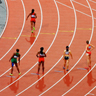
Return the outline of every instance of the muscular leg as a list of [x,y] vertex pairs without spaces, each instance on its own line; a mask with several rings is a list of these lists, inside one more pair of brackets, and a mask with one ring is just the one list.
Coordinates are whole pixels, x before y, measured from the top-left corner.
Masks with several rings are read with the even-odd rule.
[[64,58],[64,65],[63,69],[65,69],[66,64],[66,60]]
[[87,57],[87,62],[89,68],[90,62],[90,58],[88,54]]
[[67,60],[67,70],[70,70],[68,69],[69,67],[69,60]]
[[17,63],[15,63],[15,65],[17,69],[18,73],[20,73]]
[[44,73],[44,62],[42,62],[42,73]]
[[38,72],[39,74],[41,62],[39,62],[38,67]]

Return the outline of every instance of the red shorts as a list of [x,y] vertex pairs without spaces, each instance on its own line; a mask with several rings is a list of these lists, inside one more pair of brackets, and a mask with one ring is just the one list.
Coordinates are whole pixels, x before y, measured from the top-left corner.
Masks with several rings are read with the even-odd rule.
[[44,58],[39,58],[39,62],[43,62],[42,61],[44,62]]
[[91,50],[90,52],[86,52],[86,55],[91,55]]
[[31,21],[32,22],[36,22],[35,18],[31,18],[30,22]]

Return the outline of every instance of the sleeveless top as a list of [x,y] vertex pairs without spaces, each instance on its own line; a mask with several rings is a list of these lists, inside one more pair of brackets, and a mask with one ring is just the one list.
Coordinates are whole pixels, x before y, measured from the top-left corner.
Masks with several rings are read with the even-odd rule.
[[13,57],[13,58],[17,59],[19,54],[20,53],[16,53]]
[[32,13],[31,18],[35,18],[35,13]]

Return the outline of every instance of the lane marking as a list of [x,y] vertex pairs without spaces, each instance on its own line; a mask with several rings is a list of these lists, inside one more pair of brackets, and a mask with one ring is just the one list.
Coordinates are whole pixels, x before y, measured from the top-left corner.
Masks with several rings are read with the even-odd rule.
[[63,30],[59,30],[59,32],[73,32],[75,31],[71,31]]
[[82,68],[76,68],[82,70],[86,70],[88,69]]
[[[20,60],[22,60],[30,50],[32,48],[36,41],[40,33],[42,25],[43,19],[43,14],[42,16],[43,12],[42,14],[42,9],[38,0],[37,0],[39,4],[41,12],[41,22],[40,26],[39,31],[36,38],[31,46],[27,51],[21,58]],[[0,76],[1,77],[5,74],[10,70],[12,69],[10,68],[2,74]],[[24,7],[24,4],[22,0],[21,0],[23,5]],[[25,11],[25,6],[24,9]],[[22,75],[22,77],[23,77],[23,76]]]
[[15,76],[11,76],[7,75],[5,76],[8,77],[15,78]]
[[94,3],[96,3],[95,1],[89,0],[90,1]]
[[[71,0],[74,2],[87,8],[89,8],[89,7],[85,5],[74,0]],[[96,9],[91,8],[93,9],[92,10],[96,11]]]
[[[90,5],[88,1],[89,0],[86,0],[87,3],[90,9],[92,17],[92,31],[90,39],[89,43],[91,40],[92,40],[94,28],[94,19],[92,10]],[[66,94],[79,84],[90,72],[96,65],[96,63],[89,72],[77,83],[70,89],[61,96],[64,96]]]
[[95,94],[89,93],[89,95],[93,95]]
[[36,37],[36,35],[32,36],[28,35],[22,35],[20,36],[27,37]]
[[[44,94],[57,84],[68,74],[69,74],[69,73],[78,63],[84,55],[85,54],[85,50],[82,55],[72,68],[61,78],[54,84],[42,93],[38,96],[40,96]],[[94,20],[92,12],[92,10],[90,8],[92,16],[92,22],[93,20],[92,25],[92,31],[91,36],[89,41],[91,41],[93,35],[94,25]],[[75,12],[76,15],[76,13],[75,8],[73,4],[72,0],[70,0],[71,3]],[[76,17],[75,16],[75,18],[76,18]],[[62,55],[62,57],[63,57],[63,56]],[[59,62],[59,61],[58,60],[58,62]]]
[[53,70],[56,72],[59,72],[64,73],[64,71]]
[[[55,5],[56,5],[58,16],[58,23],[57,27],[56,34],[50,46],[46,52],[47,53],[53,44],[57,36],[59,28],[60,22],[60,15],[59,17],[60,13],[59,15],[59,10],[55,0],[54,1]],[[40,80],[48,73],[49,73],[49,72],[51,69],[39,79],[34,83],[28,87],[27,88],[16,95],[17,96],[21,94],[25,91],[30,88],[30,86],[34,85],[36,83]],[[25,74],[22,75],[24,76],[26,74],[38,64],[38,62],[36,62],[36,64],[29,69]],[[39,3],[39,0],[38,1]],[[54,66],[53,65],[53,67],[54,67]],[[18,80],[19,80],[19,79],[18,78]],[[14,81],[14,83],[15,83],[15,82]]]
[[92,28],[77,28],[77,30],[92,30]]
[[[31,87],[35,84],[40,80],[45,77],[44,76],[46,76],[61,60],[63,58],[63,54],[60,59],[56,63],[51,69],[47,71],[43,76],[28,87],[16,95],[17,96],[23,93],[24,92],[29,89]],[[77,16],[76,16],[76,11],[75,11],[75,8],[73,8],[74,9],[74,14],[75,14],[75,29],[74,30],[74,33],[70,43],[70,42],[69,47],[73,41],[75,36],[75,33],[76,33],[76,28],[77,28]],[[58,9],[58,6],[55,0],[54,1],[58,12],[58,19],[60,19],[60,16],[59,16],[59,9]],[[59,27],[58,27],[58,31],[59,31]],[[72,4],[73,5],[73,4]],[[74,7],[74,6],[73,6]],[[60,21],[59,21],[60,22]]]
[[16,38],[9,37],[2,37],[0,38],[7,39],[18,39],[15,37]]
[[96,87],[96,86],[92,89],[86,94],[83,96],[87,96],[89,93],[90,95],[90,91],[91,93]]
[[33,75],[39,75],[41,74],[34,73],[30,73]]
[[6,12],[7,10],[6,17],[5,25],[0,35],[0,39],[1,38],[5,30],[8,23],[9,14],[8,3],[7,5],[7,0],[4,0],[6,5],[6,10],[7,8]]
[[15,45],[19,39],[23,31],[25,25],[26,15],[25,7],[23,1],[21,0],[23,6],[24,14],[24,20],[21,31],[18,37],[14,43],[11,47],[0,59],[1,60],[6,56]]
[[[69,6],[58,1],[55,1],[58,3],[71,9],[73,9],[73,8]],[[75,8],[76,11],[85,15],[89,17],[93,17],[83,12],[76,9]],[[95,16],[94,19],[96,19]]]
[[55,35],[55,33],[39,33],[42,34],[53,35]]

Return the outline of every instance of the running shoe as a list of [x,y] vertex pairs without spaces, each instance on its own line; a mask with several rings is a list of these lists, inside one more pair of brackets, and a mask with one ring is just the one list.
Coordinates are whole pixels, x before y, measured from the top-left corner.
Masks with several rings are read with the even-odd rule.
[[65,67],[62,68],[65,69]]
[[33,27],[33,30],[35,30],[35,27]]
[[69,69],[65,70],[68,71],[69,71]]
[[21,75],[21,73],[18,74]]
[[38,74],[40,73],[36,72],[37,75],[40,75]]
[[33,30],[30,31],[33,33]]
[[9,73],[10,76],[13,76],[13,74]]

